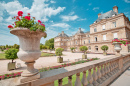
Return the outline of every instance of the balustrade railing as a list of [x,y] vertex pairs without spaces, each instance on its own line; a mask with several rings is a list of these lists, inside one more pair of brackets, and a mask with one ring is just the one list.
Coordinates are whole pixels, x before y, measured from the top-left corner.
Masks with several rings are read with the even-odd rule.
[[[41,78],[33,81],[27,82],[17,85],[18,86],[54,86],[54,81],[57,80],[58,80],[58,86],[90,86],[106,86],[112,82],[115,79],[124,71],[130,66],[130,55],[129,53],[121,56],[115,56],[103,59],[101,59],[85,63],[75,65],[67,67],[56,69],[44,72],[41,72]],[[68,77],[68,84],[64,85],[63,84],[63,79],[64,77]],[[72,77],[75,73],[76,75],[76,79],[75,83],[72,82],[73,78]],[[83,75],[82,79],[80,79],[80,74],[82,71]],[[88,71],[88,76],[86,76],[86,74]]]

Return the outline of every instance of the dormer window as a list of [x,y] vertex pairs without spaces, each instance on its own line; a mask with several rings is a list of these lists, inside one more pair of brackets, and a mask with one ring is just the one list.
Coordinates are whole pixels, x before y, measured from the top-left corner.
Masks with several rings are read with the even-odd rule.
[[113,16],[117,15],[115,14],[111,15]]
[[97,32],[97,30],[98,29],[94,28],[94,32]]

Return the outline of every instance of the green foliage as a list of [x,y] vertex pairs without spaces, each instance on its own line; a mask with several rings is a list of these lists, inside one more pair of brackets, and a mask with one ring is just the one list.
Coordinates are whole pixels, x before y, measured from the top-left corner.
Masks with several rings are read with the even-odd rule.
[[56,55],[61,57],[63,50],[63,48],[57,48],[55,52]]
[[[28,20],[29,19],[25,19],[25,17],[21,17],[21,20],[19,21],[15,21],[15,25],[16,23],[15,28],[17,27],[20,27],[31,28],[34,24],[34,19]],[[34,29],[33,31],[35,31]],[[32,29],[30,29],[30,30],[31,30]]]
[[84,53],[88,50],[87,46],[81,46],[80,49],[80,51],[83,51]]
[[72,47],[70,48],[71,50],[72,51],[76,48]]
[[104,51],[107,51],[108,50],[108,46],[106,45],[104,45],[100,48]]
[[12,48],[10,49],[8,49],[5,53],[5,58],[8,59],[12,59],[12,64],[13,62],[13,60],[17,58],[18,58],[17,55],[18,49]]
[[14,43],[13,48],[18,49],[19,49],[19,45],[15,44]]
[[48,46],[47,49],[53,49],[54,47],[54,38],[50,38],[52,39],[46,40],[45,45],[46,46]]

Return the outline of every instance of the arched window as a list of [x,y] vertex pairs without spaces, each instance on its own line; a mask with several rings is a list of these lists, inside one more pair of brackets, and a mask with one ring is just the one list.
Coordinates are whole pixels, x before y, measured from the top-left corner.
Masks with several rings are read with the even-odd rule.
[[95,46],[95,51],[98,51],[98,46]]
[[89,45],[88,50],[91,50],[91,47]]

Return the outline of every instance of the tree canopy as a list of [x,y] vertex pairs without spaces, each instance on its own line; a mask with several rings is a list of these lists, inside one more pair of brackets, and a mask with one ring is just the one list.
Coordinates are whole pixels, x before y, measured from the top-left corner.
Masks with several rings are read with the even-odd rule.
[[45,45],[45,46],[49,46],[46,48],[53,49],[54,47],[54,38],[50,38],[52,39],[46,40]]

